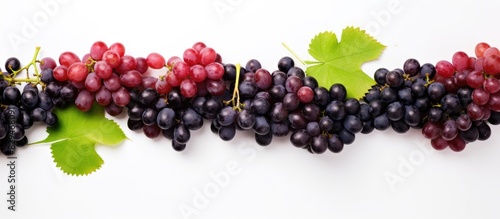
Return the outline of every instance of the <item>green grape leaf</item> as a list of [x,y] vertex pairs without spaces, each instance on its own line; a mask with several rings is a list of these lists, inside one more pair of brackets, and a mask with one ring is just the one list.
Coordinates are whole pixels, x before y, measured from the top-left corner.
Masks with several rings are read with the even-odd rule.
[[341,41],[339,42],[335,33],[329,32],[322,32],[314,37],[309,45],[309,54],[317,61],[305,61],[308,66],[306,70],[307,75],[314,77],[318,81],[319,85],[328,89],[333,83],[341,83],[346,87],[348,97],[361,99],[371,86],[375,84],[375,81],[361,70],[361,65],[365,62],[371,61],[377,59],[386,47],[380,43],[362,29],[351,27],[347,27],[342,32]]
[[86,113],[79,111],[74,105],[63,109],[56,109],[55,112],[59,121],[57,126],[47,128],[48,138],[32,144],[51,143],[52,154],[57,167],[61,168],[64,173],[78,176],[87,175],[99,169],[104,162],[95,149],[95,144],[101,144],[109,146],[116,145],[120,143],[127,138],[122,130],[117,123],[112,120],[105,118],[104,108],[96,104]]

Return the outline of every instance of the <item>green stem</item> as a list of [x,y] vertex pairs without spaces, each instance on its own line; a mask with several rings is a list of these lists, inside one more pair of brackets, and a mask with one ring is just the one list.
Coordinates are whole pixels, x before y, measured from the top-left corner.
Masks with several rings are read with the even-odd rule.
[[282,44],[290,53],[304,65],[308,65],[294,52],[286,43],[283,42]]
[[241,65],[238,62],[236,65],[236,72],[235,87],[233,91],[232,98],[231,100],[225,102],[225,104],[232,104],[234,110],[240,111],[242,110],[240,106],[241,106],[239,93],[238,84],[239,86],[240,72]]

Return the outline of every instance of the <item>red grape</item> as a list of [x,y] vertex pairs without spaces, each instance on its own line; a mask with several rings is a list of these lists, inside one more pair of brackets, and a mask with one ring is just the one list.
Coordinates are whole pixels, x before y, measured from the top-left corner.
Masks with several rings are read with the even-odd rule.
[[255,83],[260,90],[268,90],[272,85],[272,77],[268,70],[262,69],[258,69],[254,74],[254,79]]
[[105,43],[101,41],[98,41],[92,44],[90,51],[90,56],[95,60],[101,60],[103,56],[103,55],[107,50],[108,52],[108,47]]
[[190,67],[186,62],[180,61],[182,62],[176,62],[173,67],[173,73],[178,79],[182,80],[187,78],[189,74],[190,68]]
[[81,62],[75,62],[68,68],[67,73],[68,79],[74,82],[80,82],[84,80],[87,76],[88,72],[87,73],[87,68],[85,64]]
[[112,50],[107,50],[103,55],[102,60],[106,62],[113,68],[115,68],[119,66],[120,62],[120,56],[117,52]]
[[94,100],[94,94],[87,90],[81,90],[75,100],[75,106],[81,111],[85,112],[89,111],[92,107]]
[[131,56],[126,55],[122,57],[121,57],[119,66],[116,69],[118,72],[119,73],[123,74],[124,73],[131,70],[135,70],[136,68],[136,60],[135,58]]
[[494,55],[488,56],[484,58],[483,64],[483,68],[485,72],[485,73],[489,74],[494,75],[500,74],[500,55]]
[[455,72],[455,67],[450,62],[443,60],[441,61],[439,61],[436,65],[436,73],[441,76],[445,78],[450,78]]
[[46,58],[42,58],[40,64],[40,68],[42,71],[46,69],[54,69],[57,65],[54,59],[53,59],[49,57],[44,57]]
[[187,97],[185,98],[190,98],[195,96],[197,92],[197,87],[196,83],[189,79],[185,79],[181,82],[180,89],[182,96]]
[[130,102],[130,95],[128,91],[125,88],[121,87],[121,88],[114,92],[112,92],[112,98],[114,103],[118,106],[124,107],[125,106]]
[[500,81],[498,79],[494,78],[488,78],[484,81],[483,86],[483,88],[488,92],[491,94],[498,93],[496,92],[500,91]]
[[199,52],[206,47],[205,43],[201,42],[199,42],[195,43],[192,47],[194,49],[198,52]]
[[165,65],[165,60],[163,56],[157,53],[152,53],[148,55],[146,59],[147,61],[148,66],[153,69],[160,69],[164,67]]
[[201,65],[205,66],[213,62],[215,62],[216,58],[217,58],[217,54],[214,49],[213,49],[209,47],[205,47],[199,52],[200,56],[200,59]]
[[68,80],[67,71],[67,67],[61,65],[56,67],[53,70],[53,77],[58,81],[63,82]]
[[440,137],[434,139],[432,139],[431,142],[432,147],[436,150],[443,150],[448,147],[448,143],[447,141]]
[[453,65],[457,71],[460,71],[465,70],[469,68],[469,56],[464,52],[460,51],[458,52],[457,52],[453,55],[452,60]]
[[123,57],[125,54],[125,48],[123,44],[119,43],[116,43],[112,44],[109,48],[109,50],[114,51],[121,57]]
[[195,49],[189,48],[185,50],[183,54],[183,58],[184,62],[185,62],[190,66],[192,66],[200,63],[200,56],[198,52]]
[[59,57],[59,64],[69,68],[72,64],[77,62],[81,62],[80,58],[74,53],[72,52],[63,52]]
[[224,67],[221,65],[223,64],[213,62],[204,67],[207,73],[207,78],[213,80],[217,80],[222,78],[224,74]]
[[166,76],[166,80],[172,87],[176,87],[180,86],[180,85],[182,81],[182,80],[178,78],[171,72],[168,72]]
[[86,89],[90,91],[91,92],[95,92],[100,89],[102,85],[101,78],[100,78],[95,74],[97,73],[92,73],[88,74],[85,80],[85,85]]
[[484,53],[486,49],[490,48],[489,44],[483,42],[478,44],[477,44],[475,48],[475,51],[476,57],[480,58],[484,57]]
[[110,77],[113,73],[113,70],[111,66],[105,61],[99,61],[95,63],[94,67],[94,71],[98,77],[102,79],[106,79]]
[[132,70],[120,75],[120,83],[124,86],[130,88],[135,88],[141,85],[142,76],[141,75],[137,70]]
[[134,69],[138,71],[142,74],[146,73],[149,67],[147,61],[147,59],[142,57],[138,57],[137,59],[136,57],[136,69]]
[[103,106],[105,106],[109,105],[112,101],[112,97],[111,92],[107,90],[103,85],[95,94],[95,96],[96,102]]
[[189,78],[193,81],[197,83],[199,83],[205,80],[207,76],[207,73],[204,67],[200,65],[195,65],[190,68]]
[[310,103],[314,98],[314,92],[310,87],[304,86],[297,91],[297,96],[300,102],[303,103]]
[[483,57],[487,57],[493,55],[500,55],[500,50],[499,52],[498,48],[494,47],[491,47],[485,50],[483,55],[485,56]]
[[155,87],[155,88],[160,95],[163,94],[167,94],[172,90],[172,86],[164,79],[160,79],[156,82]]

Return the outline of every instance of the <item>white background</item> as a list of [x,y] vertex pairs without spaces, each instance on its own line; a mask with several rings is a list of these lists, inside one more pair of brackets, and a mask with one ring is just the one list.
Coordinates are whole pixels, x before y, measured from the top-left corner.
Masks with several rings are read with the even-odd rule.
[[[161,138],[151,140],[138,133],[127,130],[125,117],[115,119],[131,139],[114,148],[100,146],[96,149],[105,161],[104,166],[95,173],[85,177],[66,176],[57,169],[52,161],[49,145],[38,145],[18,150],[17,171],[18,183],[16,212],[7,211],[7,159],[0,155],[0,218],[183,218],[180,208],[191,208],[194,218],[499,218],[498,203],[500,195],[500,168],[499,127],[493,127],[494,134],[489,141],[471,144],[460,154],[449,150],[433,152],[429,143],[416,129],[403,136],[389,131],[356,136],[356,141],[339,154],[312,155],[291,145],[288,138],[276,139],[267,149],[257,146],[251,134],[239,132],[232,142],[224,142],[210,132],[209,125],[194,133],[186,151],[179,153],[173,151],[168,140]],[[473,55],[473,48],[480,41],[499,46],[498,10],[500,3],[496,1],[412,1],[408,0],[348,1],[280,1],[248,0],[134,1],[116,1],[35,0],[31,1],[5,1],[0,4],[0,61],[14,55],[25,62],[31,59],[35,46],[42,46],[41,56],[57,57],[62,52],[69,50],[81,55],[87,53],[93,41],[122,42],[132,56],[146,56],[151,52],[158,52],[166,56],[179,55],[196,41],[203,41],[218,51],[226,62],[243,63],[252,58],[258,58],[266,69],[275,70],[278,59],[289,54],[280,44],[286,41],[302,58],[308,59],[307,47],[311,38],[320,31],[332,30],[338,33],[347,25],[364,27],[387,47],[380,60],[362,66],[370,76],[378,67],[399,68],[407,58],[414,57],[423,63],[449,59],[459,49]],[[43,128],[31,129],[28,135],[33,142],[46,136]],[[227,174],[229,179],[217,184],[213,174]],[[388,181],[386,175],[399,176],[402,182]],[[18,44],[10,41],[15,35],[26,40]],[[57,5],[46,11],[41,4],[47,2]],[[236,172],[227,173],[226,165],[234,165]],[[214,4],[225,6],[227,11],[216,11]]]

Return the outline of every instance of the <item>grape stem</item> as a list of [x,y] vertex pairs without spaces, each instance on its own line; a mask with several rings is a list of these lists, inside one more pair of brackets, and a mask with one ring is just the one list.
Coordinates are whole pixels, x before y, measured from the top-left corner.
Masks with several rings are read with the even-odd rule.
[[236,74],[235,85],[232,96],[232,99],[228,101],[225,101],[225,104],[231,104],[233,105],[233,109],[237,111],[241,111],[242,110],[241,108],[242,104],[240,102],[240,98],[239,91],[238,86],[239,88],[240,70],[241,65],[238,63],[236,65]]
[[304,65],[308,65],[294,52],[286,43],[283,42],[282,44],[296,59]]
[[[37,61],[38,62],[37,58],[40,51],[41,47],[36,47],[35,53],[30,63],[29,63],[25,66],[22,68],[18,70],[13,72],[13,74],[9,77],[5,77],[5,80],[9,81],[10,83],[23,82],[34,82],[38,83],[40,77],[38,69],[36,66]],[[27,77],[24,79],[15,79],[18,74],[26,69],[26,71]],[[34,76],[38,78],[35,79],[30,79],[29,76],[29,69],[32,65],[35,71]]]

